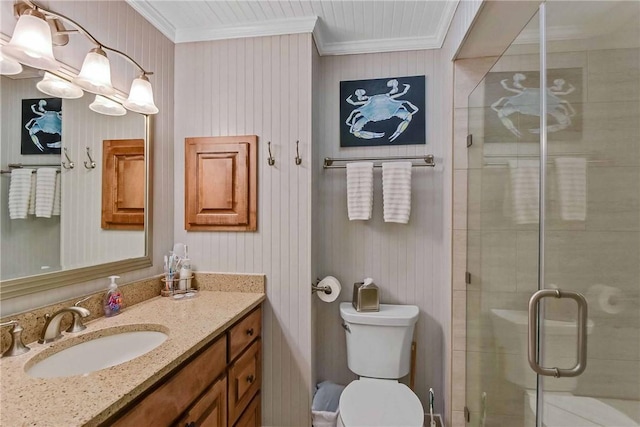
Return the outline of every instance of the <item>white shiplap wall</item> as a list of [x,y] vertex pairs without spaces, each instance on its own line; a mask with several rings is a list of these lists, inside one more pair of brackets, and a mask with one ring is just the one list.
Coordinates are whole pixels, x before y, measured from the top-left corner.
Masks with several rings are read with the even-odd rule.
[[[151,153],[153,168],[153,249],[154,267],[121,274],[121,284],[160,273],[162,269],[162,255],[173,242],[173,128],[174,44],[170,41],[123,1],[50,1],[40,2],[55,11],[75,19],[89,30],[101,41],[132,56],[146,68],[154,72],[150,78],[154,91],[155,101],[161,113],[153,117],[153,140]],[[23,297],[1,301],[1,311],[3,316],[90,293],[105,288],[108,284],[107,280],[101,279]],[[81,68],[82,61],[91,46],[80,35],[72,35],[70,45],[53,49],[59,60],[77,69]],[[131,80],[137,75],[134,67],[115,55],[109,54],[112,66],[112,80],[115,87],[127,93]],[[13,2],[1,1],[0,6],[0,33],[11,35],[16,22],[12,12]],[[82,167],[80,160],[84,144],[76,150],[78,167]],[[3,123],[5,119],[3,110],[2,115]]]
[[[311,96],[312,39],[310,34],[180,44],[176,45],[175,92],[175,241],[188,244],[193,268],[202,271],[218,271],[264,273],[267,278],[267,300],[264,305],[263,323],[263,368],[262,421],[264,426],[301,426],[309,424],[311,384],[311,298],[309,286],[311,281]],[[185,232],[184,225],[184,137],[238,135],[255,134],[259,137],[258,160],[258,232]],[[267,141],[271,141],[271,148],[276,161],[274,168],[267,165]],[[296,139],[300,141],[300,154],[304,162],[299,167],[294,164]]]
[[[318,202],[314,207],[314,220],[319,223],[314,239],[319,276],[333,275],[341,281],[344,289],[338,301],[351,301],[352,284],[370,276],[381,289],[381,303],[414,304],[420,308],[420,317],[416,328],[417,356],[416,391],[426,409],[428,388],[432,387],[442,397],[443,381],[444,335],[448,329],[449,319],[441,306],[448,304],[441,291],[446,285],[441,261],[447,257],[448,246],[443,227],[443,176],[447,172],[443,165],[443,151],[447,143],[442,138],[446,118],[440,108],[443,95],[437,51],[422,51],[327,57],[320,58],[319,89],[313,103],[317,106],[317,154],[313,157],[393,156],[435,154],[437,168],[414,168],[412,172],[412,205],[409,225],[387,223],[383,222],[381,170],[374,170],[374,205],[372,219],[368,221],[348,221],[346,205],[346,170],[319,170],[314,178],[318,180]],[[426,103],[427,145],[339,148],[339,81],[379,78],[426,74]],[[327,304],[315,301],[318,312],[316,323],[316,368],[318,380],[330,380],[344,384],[355,378],[347,367],[344,331],[340,325],[338,302]]]

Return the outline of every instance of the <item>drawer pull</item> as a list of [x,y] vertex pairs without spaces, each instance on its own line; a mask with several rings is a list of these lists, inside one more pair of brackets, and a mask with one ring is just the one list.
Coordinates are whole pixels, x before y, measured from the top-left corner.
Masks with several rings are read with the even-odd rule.
[[246,333],[249,336],[253,336],[254,332],[254,330],[255,329],[251,328],[247,330]]
[[246,381],[250,384],[252,384],[254,381],[255,380],[254,375],[249,375],[248,377],[247,375]]

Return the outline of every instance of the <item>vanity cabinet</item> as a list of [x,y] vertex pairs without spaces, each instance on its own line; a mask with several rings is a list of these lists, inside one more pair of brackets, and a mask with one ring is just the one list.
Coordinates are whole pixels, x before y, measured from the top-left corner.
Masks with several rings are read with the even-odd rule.
[[257,427],[261,425],[260,408],[261,366],[262,362],[261,341],[261,307],[257,308],[237,322],[199,353],[187,361],[167,377],[154,386],[140,398],[130,404],[113,419],[107,421],[104,425],[119,426],[141,426],[145,425],[187,427]]

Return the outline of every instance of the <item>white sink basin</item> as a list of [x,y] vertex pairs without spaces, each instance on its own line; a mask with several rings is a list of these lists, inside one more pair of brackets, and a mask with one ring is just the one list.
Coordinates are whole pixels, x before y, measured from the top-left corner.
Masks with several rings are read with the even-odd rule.
[[42,378],[67,377],[86,374],[126,362],[138,357],[152,350],[162,344],[169,337],[164,332],[143,330],[141,331],[131,331],[116,333],[112,335],[97,337],[88,341],[81,342],[58,352],[54,353],[30,366],[25,368],[27,374],[33,377]]

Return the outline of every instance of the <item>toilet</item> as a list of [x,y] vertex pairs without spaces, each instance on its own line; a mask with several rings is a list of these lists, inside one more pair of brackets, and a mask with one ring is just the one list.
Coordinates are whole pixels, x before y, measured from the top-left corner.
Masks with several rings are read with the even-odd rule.
[[422,427],[424,420],[424,411],[420,401],[410,388],[398,381],[410,372],[411,346],[415,324],[418,318],[419,310],[417,306],[381,304],[379,312],[357,312],[350,302],[340,303],[340,313],[345,331],[346,339],[348,368],[360,377],[346,386],[340,398],[337,425],[345,427]]
[[[578,377],[545,380],[543,397],[542,426],[638,426],[636,422],[608,403],[614,403],[617,407],[622,405],[612,399],[597,399],[585,396],[576,396],[571,393],[577,388]],[[524,311],[501,309],[491,309],[491,317],[497,350],[500,354],[505,379],[518,386],[524,391],[525,419],[525,426],[535,426],[537,400],[536,387],[536,375],[528,364],[528,313]],[[575,361],[575,355],[566,349],[574,348],[566,342],[577,335],[577,322],[544,319],[545,354],[551,361],[552,366],[571,366]],[[594,322],[588,319],[587,334],[591,333],[594,327]]]

